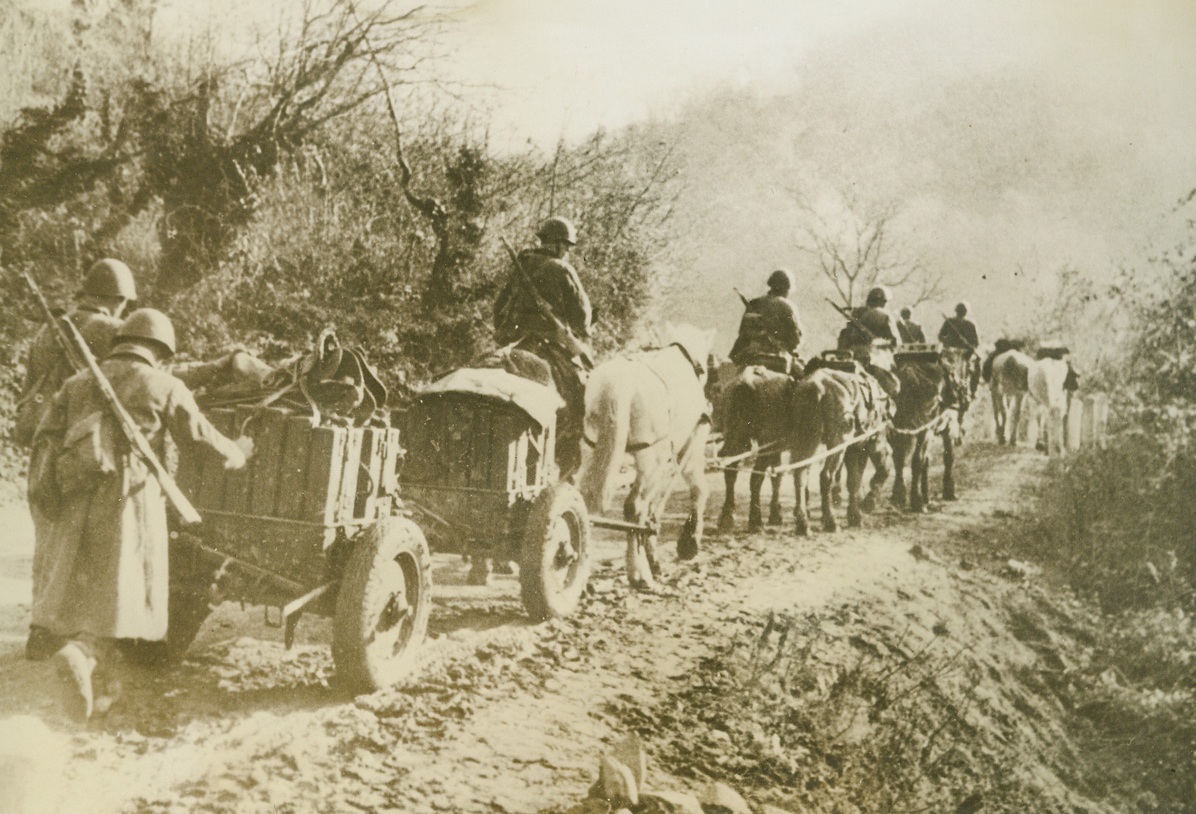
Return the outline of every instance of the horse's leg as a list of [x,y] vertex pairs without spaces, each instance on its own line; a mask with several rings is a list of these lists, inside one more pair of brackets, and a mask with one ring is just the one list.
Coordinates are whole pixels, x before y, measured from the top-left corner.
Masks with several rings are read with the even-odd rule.
[[1023,399],[1022,395],[1018,394],[1012,397],[1012,415],[1006,412],[1006,434],[1010,447],[1016,446],[1021,426]]
[[[660,477],[655,473],[649,450],[635,453],[634,458],[636,476],[624,505],[624,519],[629,522],[643,524],[649,521],[649,514],[653,494],[656,490],[655,482]],[[627,576],[630,586],[642,590],[651,590],[656,587],[651,561],[645,549],[653,543],[647,532],[627,532],[626,562]]]
[[751,472],[749,482],[750,486],[749,515],[748,528],[749,532],[759,532],[763,526],[760,497],[764,476],[763,471],[759,468],[767,458],[759,455]]
[[954,456],[954,440],[950,431],[942,433],[943,457],[943,485],[942,494],[943,500],[950,501],[956,500],[955,485],[953,474]]
[[919,486],[921,495],[923,512],[927,509],[930,503],[929,492],[929,453],[932,436],[928,430],[922,434],[921,444],[922,443],[920,484]]
[[800,536],[809,536],[809,497],[808,493],[809,471],[809,465],[793,471],[793,477],[795,492],[795,505],[794,509],[795,533]]
[[998,444],[1003,445],[1006,443],[1006,421],[1005,402],[998,385],[994,382],[990,387],[994,421]]
[[869,482],[869,491],[860,503],[863,511],[870,513],[875,510],[877,497],[887,480],[891,466],[891,448],[883,434],[863,444],[860,450],[861,459],[860,472],[861,482],[866,465],[869,460],[873,463],[874,473]]
[[867,456],[859,444],[847,448],[844,454],[844,468],[846,472],[847,498],[847,524],[849,528],[854,528],[862,525],[862,516],[860,495],[864,471],[867,461]]
[[927,495],[923,485],[926,481],[926,472],[928,464],[928,431],[919,434],[914,440],[914,448],[911,458],[911,464],[910,511],[915,512],[925,511],[927,499]]
[[705,474],[705,438],[695,437],[682,460],[682,475],[689,489],[690,501],[690,511],[677,542],[677,555],[680,560],[693,559],[700,550],[703,538],[704,513],[708,494],[708,489]]
[[723,533],[728,533],[733,529],[734,523],[735,499],[735,485],[737,480],[738,464],[728,468],[724,472],[724,480],[725,490],[724,501],[718,523],[718,530]]
[[828,532],[834,532],[839,529],[833,511],[833,498],[832,494],[838,471],[843,461],[844,453],[840,452],[825,459],[820,477],[822,520],[823,529]]
[[[770,512],[768,522],[769,526],[779,526],[783,523],[780,506],[780,495],[782,480],[782,475],[778,473],[774,473],[770,477],[772,489],[770,505]],[[776,453],[769,456],[766,468],[779,466],[781,462],[781,453]]]
[[893,489],[891,495],[891,502],[898,507],[905,507],[907,500],[907,495],[904,477],[905,465],[909,450],[909,436],[899,433],[894,433],[892,442],[894,477]]

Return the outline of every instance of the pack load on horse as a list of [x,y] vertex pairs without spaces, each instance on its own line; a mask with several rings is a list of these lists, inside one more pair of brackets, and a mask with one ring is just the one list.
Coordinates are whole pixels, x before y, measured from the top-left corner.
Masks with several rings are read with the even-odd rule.
[[767,281],[769,291],[766,295],[750,300],[740,294],[745,310],[729,358],[741,367],[759,365],[773,371],[785,374],[800,374],[801,364],[798,354],[802,332],[796,309],[789,297],[793,282],[791,273],[784,269],[778,269],[770,274]]
[[910,511],[925,511],[929,501],[929,446],[932,435],[942,435],[944,454],[943,497],[946,501],[955,499],[953,472],[954,446],[960,428],[960,412],[965,406],[967,380],[934,345],[905,345],[895,356],[895,373],[901,384],[889,436],[893,453],[895,477],[891,500],[896,505],[905,507],[907,499],[906,483],[904,478],[905,460],[909,458],[911,471],[908,497]]
[[[710,426],[704,389],[707,359],[715,334],[688,326],[670,326],[666,331],[667,344],[658,349],[611,359],[595,367],[590,377],[586,397],[585,435],[593,449],[578,478],[589,509],[602,513],[611,503],[624,454],[631,454],[636,476],[623,506],[628,534],[627,555],[628,579],[635,585],[651,587],[660,570],[655,554],[655,538],[676,477],[682,478],[689,489],[690,511],[677,544],[678,557],[685,560],[697,555],[703,536],[703,514],[707,491],[704,474],[706,441]],[[604,520],[605,528],[619,527]]]
[[[809,531],[808,485],[812,462],[822,459],[820,482],[822,522],[824,530],[833,532],[839,528],[833,512],[833,491],[840,470],[846,468],[848,497],[847,520],[850,527],[862,523],[862,511],[871,511],[875,504],[875,495],[888,477],[890,453],[886,432],[892,411],[891,400],[870,376],[860,371],[856,361],[839,352],[827,352],[821,358],[821,363],[795,384],[791,401],[791,411],[794,442],[791,448],[792,462],[786,466],[795,470],[795,531],[804,537]],[[874,468],[868,494],[861,499],[860,494],[865,468],[870,460]]]

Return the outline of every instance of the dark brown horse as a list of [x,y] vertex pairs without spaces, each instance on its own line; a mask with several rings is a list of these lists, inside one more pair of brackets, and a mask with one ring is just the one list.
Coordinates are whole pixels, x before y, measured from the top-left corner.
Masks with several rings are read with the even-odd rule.
[[[772,371],[760,366],[748,366],[723,391],[720,425],[724,434],[724,442],[719,454],[723,458],[737,458],[751,451],[755,442],[761,450],[759,454],[742,459],[724,469],[725,497],[718,524],[719,531],[728,532],[734,527],[735,487],[740,467],[750,466],[749,532],[759,531],[763,526],[761,506],[761,488],[767,470],[777,465],[793,434],[790,404],[794,382],[790,376]],[[781,475],[775,474],[771,476],[772,486],[769,525],[779,525],[782,521],[779,499]]]
[[916,512],[926,511],[929,501],[929,447],[932,434],[944,435],[944,499],[954,499],[952,421],[958,427],[958,415],[949,415],[946,410],[959,408],[961,394],[966,399],[966,379],[956,379],[956,373],[937,351],[927,350],[897,354],[895,372],[902,386],[896,399],[896,410],[889,433],[893,453],[895,478],[891,499],[896,506],[906,506],[907,493],[904,472],[906,458],[910,459],[909,509]]
[[[860,526],[863,511],[870,511],[875,502],[875,495],[888,477],[890,451],[885,432],[889,411],[887,398],[871,377],[861,372],[848,372],[831,368],[822,368],[808,374],[794,385],[791,398],[792,431],[791,455],[797,463],[817,458],[823,445],[828,452],[821,466],[820,486],[823,530],[832,532],[838,529],[832,506],[833,484],[841,468],[846,468],[848,497],[847,522],[849,527]],[[797,498],[795,509],[795,533],[804,536],[809,532],[808,481],[811,465],[795,469],[795,487]],[[875,472],[870,482],[869,493],[861,501],[860,494],[864,473],[869,460],[873,463]]]

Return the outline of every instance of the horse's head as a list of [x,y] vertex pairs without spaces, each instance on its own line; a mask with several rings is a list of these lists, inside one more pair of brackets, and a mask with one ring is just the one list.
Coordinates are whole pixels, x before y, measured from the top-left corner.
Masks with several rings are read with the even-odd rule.
[[667,323],[664,332],[666,344],[675,344],[682,348],[695,365],[695,370],[704,383],[708,374],[706,365],[715,341],[716,333],[715,329],[702,329],[692,325]]

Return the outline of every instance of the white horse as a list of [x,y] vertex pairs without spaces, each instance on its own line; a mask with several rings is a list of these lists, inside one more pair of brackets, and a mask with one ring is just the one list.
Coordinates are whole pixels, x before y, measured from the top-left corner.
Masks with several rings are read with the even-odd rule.
[[990,387],[997,434],[999,443],[1015,445],[1025,397],[1029,395],[1034,403],[1033,419],[1038,432],[1039,443],[1053,456],[1063,452],[1064,422],[1067,406],[1067,396],[1064,387],[1069,368],[1068,363],[1062,359],[1047,358],[1035,360],[1019,350],[1008,350],[993,359]]
[[[704,385],[707,372],[705,366],[715,333],[688,326],[671,326],[665,331],[670,344],[632,356],[613,358],[595,367],[586,386],[585,440],[594,447],[579,475],[579,487],[591,512],[603,513],[611,503],[624,453],[632,454],[636,476],[624,505],[624,519],[632,523],[654,525],[660,520],[678,474],[689,488],[691,510],[678,541],[678,558],[694,558],[701,544],[707,488],[704,474],[706,442],[710,428]],[[657,574],[654,535],[629,533],[627,553],[628,580],[638,587],[654,587]]]

